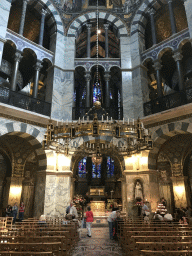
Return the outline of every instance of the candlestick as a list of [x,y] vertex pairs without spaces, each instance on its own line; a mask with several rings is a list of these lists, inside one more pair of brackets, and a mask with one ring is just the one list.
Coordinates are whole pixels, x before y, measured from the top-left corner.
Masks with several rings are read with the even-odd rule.
[[134,124],[134,118],[133,120],[133,126]]
[[113,120],[111,116],[111,118],[111,123]]
[[129,117],[128,119],[128,126],[129,124]]
[[84,121],[84,115],[83,117],[83,123]]
[[124,123],[124,117],[123,119],[123,125]]
[[108,121],[108,115],[107,117],[107,123]]

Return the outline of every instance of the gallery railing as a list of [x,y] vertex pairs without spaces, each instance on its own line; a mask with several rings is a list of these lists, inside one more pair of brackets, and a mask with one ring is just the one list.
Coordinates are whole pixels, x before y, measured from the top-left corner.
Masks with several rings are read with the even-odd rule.
[[155,99],[150,101],[151,102],[144,103],[144,115],[146,116],[164,111],[170,109],[183,105],[190,103],[192,103],[192,87],[188,87],[185,92],[177,92],[169,95],[163,96],[165,97]]
[[20,108],[34,112],[40,114],[47,116],[50,116],[51,112],[51,104],[47,102],[37,99],[31,97],[18,92],[11,91],[10,89],[4,87],[0,87],[0,102],[3,103]]
[[[106,117],[107,118],[105,114],[108,113],[108,117],[111,118],[112,116],[113,120],[122,120],[123,118],[123,108],[121,107],[115,108],[113,107],[106,109],[107,108],[103,108],[106,110],[101,109],[95,110],[94,111],[90,111],[88,115],[89,115],[89,119],[92,120],[93,118],[93,113],[96,112],[97,112],[98,119],[101,120],[103,114],[103,117],[106,121]],[[81,120],[91,108],[79,108],[73,107],[72,114],[72,119],[74,120],[78,120],[80,116]]]

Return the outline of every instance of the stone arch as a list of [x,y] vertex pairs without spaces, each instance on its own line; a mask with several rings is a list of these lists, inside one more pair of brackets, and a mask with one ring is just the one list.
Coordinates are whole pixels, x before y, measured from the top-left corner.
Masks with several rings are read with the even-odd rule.
[[43,139],[44,129],[35,127],[31,125],[23,123],[9,122],[5,122],[0,125],[0,129],[1,131],[0,136],[2,136],[6,134],[12,135],[16,135],[27,140],[28,143],[30,144],[34,151],[37,157],[38,163],[38,170],[36,171],[45,171],[47,167],[47,160],[45,152],[42,147],[41,143]]
[[[52,1],[46,0],[41,0],[36,2],[35,6],[39,4],[42,4],[44,9],[48,10],[50,14],[49,22],[51,27],[56,27],[56,32],[62,35],[64,35],[64,30],[62,21],[60,16],[57,10],[51,2]],[[53,20],[52,18],[53,16]]]
[[148,158],[148,168],[154,170],[156,170],[157,166],[156,167],[157,161],[157,157],[160,149],[163,144],[172,137],[179,134],[190,133],[192,133],[192,126],[191,122],[187,120],[188,121],[182,121],[174,122],[161,126],[156,130],[154,131],[152,135],[152,139],[154,140],[153,149],[150,150]]
[[162,5],[164,5],[164,1],[162,0],[156,1],[158,0],[147,0],[149,1],[144,1],[142,5],[140,6],[135,15],[132,22],[131,27],[131,36],[137,33],[140,33],[144,35],[145,31],[145,26],[147,21],[146,16],[146,11],[151,8],[155,5],[155,9],[156,11],[161,8]]
[[[73,21],[69,27],[67,34],[68,37],[76,37],[76,36],[80,30],[83,23],[89,20],[97,18],[96,17],[96,12],[88,12],[90,13],[86,13],[80,16]],[[119,34],[119,37],[123,37],[128,36],[128,34],[126,26],[122,20],[118,17],[115,16],[115,15],[107,13],[108,12],[99,12],[99,19],[103,19],[109,22],[114,24],[118,30]]]

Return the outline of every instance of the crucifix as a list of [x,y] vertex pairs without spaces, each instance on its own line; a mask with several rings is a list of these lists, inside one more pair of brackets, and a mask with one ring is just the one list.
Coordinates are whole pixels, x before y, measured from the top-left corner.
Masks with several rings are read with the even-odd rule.
[[111,201],[112,199],[112,193],[114,193],[113,189],[111,192],[110,190],[111,194]]

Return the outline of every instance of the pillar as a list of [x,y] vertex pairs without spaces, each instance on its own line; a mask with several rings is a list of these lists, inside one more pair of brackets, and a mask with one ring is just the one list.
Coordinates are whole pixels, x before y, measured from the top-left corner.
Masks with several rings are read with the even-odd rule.
[[181,51],[178,51],[174,52],[174,53],[173,57],[176,63],[177,67],[179,82],[179,89],[180,91],[184,91],[184,84],[183,73],[181,61],[182,61],[183,55],[179,52]]
[[44,171],[37,171],[35,177],[35,183],[34,200],[34,207],[33,216],[39,218],[44,212],[45,194],[46,175],[46,172]]
[[22,192],[21,201],[24,202],[25,206],[25,215],[24,213],[25,218],[29,218],[33,217],[33,206],[34,190],[34,179],[32,178],[25,178],[23,181]]
[[152,37],[153,45],[157,44],[157,38],[156,34],[155,21],[154,16],[155,12],[154,9],[150,9],[149,11],[151,24],[152,33]]
[[41,45],[42,47],[43,43],[44,31],[45,22],[45,18],[47,11],[44,9],[42,9],[41,14],[42,14],[41,19],[40,31],[39,38],[39,45]]
[[109,51],[108,36],[108,32],[109,24],[104,24],[105,32],[105,58],[108,58],[109,56]]
[[187,185],[187,181],[188,177],[180,176],[176,177],[171,177],[172,182],[173,186],[174,199],[175,203],[175,207],[178,208],[182,207],[187,208],[185,207],[189,206],[188,201],[190,201],[190,199],[187,199],[187,191],[186,189]]
[[109,85],[110,77],[111,77],[109,73],[110,72],[105,72],[105,75],[104,76],[106,84],[105,83],[106,93],[106,98],[105,96],[106,100],[106,108],[109,108],[110,106],[110,89]]
[[159,98],[163,97],[162,84],[161,68],[162,66],[160,61],[159,60],[155,60],[154,63],[154,65],[153,66],[156,72],[157,87],[158,97]]
[[22,35],[23,35],[25,20],[26,12],[27,8],[27,4],[29,0],[23,0],[23,4],[21,18],[19,30],[19,34]]
[[86,84],[86,108],[90,108],[90,84],[91,76],[89,71],[88,70],[85,74]]
[[19,67],[19,63],[23,57],[21,52],[20,51],[16,51],[15,55],[13,68],[12,72],[11,83],[11,89],[12,91],[16,91],[17,73],[18,74]]
[[173,4],[172,0],[168,0],[168,4],[170,17],[171,26],[172,34],[173,34],[177,33],[176,24],[174,15]]
[[91,41],[90,43],[91,37],[91,30],[92,24],[86,24],[87,28],[87,58],[90,58],[91,56]]
[[34,67],[35,69],[34,85],[33,86],[33,97],[36,98],[37,98],[38,94],[39,78],[40,71],[43,66],[41,64],[43,63],[40,61],[38,59]]

